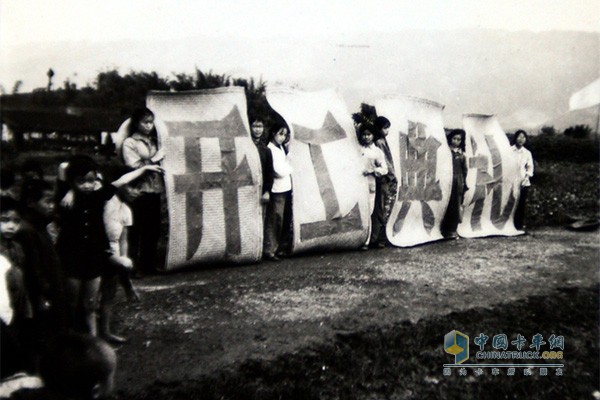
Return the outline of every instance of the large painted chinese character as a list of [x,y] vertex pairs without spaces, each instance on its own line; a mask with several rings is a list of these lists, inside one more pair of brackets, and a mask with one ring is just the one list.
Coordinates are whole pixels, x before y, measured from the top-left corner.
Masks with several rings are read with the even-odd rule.
[[386,226],[386,234],[389,241],[396,246],[407,247],[442,239],[440,227],[449,200],[452,183],[452,156],[446,141],[442,114],[443,106],[429,100],[400,96],[390,96],[375,102],[377,113],[388,118],[391,124],[387,139],[396,170],[395,172],[398,182],[396,199]]
[[300,241],[361,229],[362,225],[358,203],[354,206],[346,216],[341,215],[339,203],[322,150],[322,145],[346,138],[346,134],[330,112],[328,112],[321,128],[317,129],[312,129],[299,125],[294,125],[295,139],[308,145],[322,201],[325,207],[326,219],[322,221],[301,224],[300,233]]
[[[186,173],[174,176],[174,189],[176,193],[186,194],[187,238],[187,260],[191,259],[197,250],[202,239],[203,219],[203,204],[202,195],[203,191],[217,188],[222,190],[224,206],[227,211],[225,215],[226,248],[228,254],[239,255],[241,251],[241,245],[238,194],[238,188],[254,184],[246,156],[238,166],[234,140],[235,136],[243,136],[244,128],[238,108],[234,107],[229,115],[220,121],[189,121],[165,122],[173,137],[183,137],[185,149],[185,159]],[[202,156],[200,142],[200,138],[218,138],[222,161],[222,172],[203,172],[201,165]]]
[[474,114],[464,115],[463,122],[467,136],[467,147],[466,152],[468,164],[467,185],[469,189],[465,195],[463,219],[458,228],[459,235],[466,237],[479,237],[491,235],[517,235],[523,233],[516,230],[512,219],[520,189],[518,169],[516,159],[505,134],[494,116]]
[[496,141],[492,135],[485,135],[485,140],[488,146],[491,157],[491,164],[493,167],[493,175],[488,174],[489,158],[485,155],[481,155],[477,153],[477,144],[471,136],[471,143],[473,150],[474,156],[470,157],[468,161],[469,168],[476,169],[476,181],[475,192],[471,201],[473,204],[473,212],[471,216],[471,224],[473,230],[481,230],[481,218],[486,196],[492,192],[492,203],[490,217],[491,222],[497,229],[501,230],[509,219],[512,211],[515,205],[516,199],[511,189],[508,200],[502,208],[502,198],[503,194],[502,181],[502,159]]
[[191,264],[210,262],[224,262],[245,263],[258,261],[262,255],[263,233],[260,199],[260,158],[250,136],[246,114],[246,103],[243,87],[230,87],[190,92],[150,92],[147,101],[148,107],[155,112],[158,135],[165,153],[164,163],[169,225],[167,257],[167,269],[175,269]]
[[334,90],[326,90],[315,92],[306,92],[294,89],[277,88],[267,91],[267,99],[275,111],[281,115],[290,128],[291,135],[288,158],[292,166],[294,243],[293,248],[294,253],[316,249],[327,249],[357,248],[364,244],[367,238],[370,219],[368,213],[368,188],[366,179],[362,174],[360,155],[351,117],[341,97]]
[[439,181],[436,174],[437,162],[437,151],[441,144],[436,138],[426,135],[426,125],[422,123],[416,123],[408,120],[408,134],[400,133],[399,149],[401,173],[397,200],[402,203],[400,210],[393,225],[393,230],[396,234],[401,231],[405,219],[413,202],[417,201],[421,204],[423,226],[429,234],[435,223],[435,215],[427,202],[433,200],[442,200],[442,194]]

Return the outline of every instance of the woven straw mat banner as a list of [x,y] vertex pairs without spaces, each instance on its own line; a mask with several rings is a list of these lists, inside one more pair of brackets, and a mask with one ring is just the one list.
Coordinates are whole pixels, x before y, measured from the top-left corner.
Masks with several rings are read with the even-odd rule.
[[267,99],[270,104],[285,120],[290,128],[291,136],[288,156],[293,169],[292,175],[293,189],[293,252],[320,249],[324,250],[360,247],[366,241],[370,222],[368,211],[368,188],[366,178],[362,175],[360,154],[352,120],[343,100],[332,90],[313,92],[305,92],[289,89],[275,89],[267,91]]
[[466,152],[468,171],[466,183],[469,189],[465,194],[463,218],[457,229],[460,236],[467,237],[480,237],[494,235],[501,235],[512,236],[524,233],[515,229],[513,220],[517,201],[520,194],[520,180],[517,162],[506,135],[495,116],[473,114],[463,115],[463,125],[466,132]]
[[452,182],[452,157],[448,147],[443,126],[442,114],[443,106],[427,100],[409,97],[390,96],[375,102],[377,113],[388,118],[391,124],[387,140],[391,151],[398,180],[398,194],[386,227],[386,233],[389,241],[396,246],[407,247],[442,239],[440,226],[446,211],[450,195]]
[[222,261],[240,263],[259,261],[262,251],[262,234],[263,230],[260,203],[260,163],[257,151],[250,137],[246,112],[246,103],[243,87],[224,88],[181,93],[151,92],[147,99],[147,106],[155,113],[157,130],[165,151],[164,166],[169,216],[169,235],[167,269],[174,269],[190,263]]

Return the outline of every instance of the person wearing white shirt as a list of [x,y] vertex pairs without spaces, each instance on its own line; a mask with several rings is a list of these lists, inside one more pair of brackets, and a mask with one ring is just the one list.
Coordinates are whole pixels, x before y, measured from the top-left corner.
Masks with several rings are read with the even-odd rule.
[[[388,167],[385,155],[381,149],[374,144],[374,129],[375,128],[363,123],[359,131],[360,147],[363,164],[363,175],[367,177],[369,189],[369,216],[373,213],[375,207],[377,180],[383,176],[388,174]],[[371,230],[371,225],[369,231],[369,235],[365,244],[361,249],[367,251],[370,240]]]
[[280,256],[289,253],[290,247],[289,227],[291,220],[291,204],[292,182],[291,178],[292,168],[287,158],[287,152],[284,145],[289,139],[289,131],[287,127],[278,127],[271,132],[271,137],[268,147],[271,151],[273,163],[273,177],[274,175],[269,204],[267,210],[265,236],[263,254],[265,259],[273,261],[278,261]]
[[525,145],[528,141],[528,137],[526,132],[522,130],[517,130],[514,135],[513,144],[512,148],[516,157],[519,168],[521,190],[519,199],[515,213],[514,222],[516,228],[520,230],[525,228],[524,222],[525,216],[525,206],[529,188],[532,185],[530,180],[534,174],[534,164],[531,152],[525,148]]

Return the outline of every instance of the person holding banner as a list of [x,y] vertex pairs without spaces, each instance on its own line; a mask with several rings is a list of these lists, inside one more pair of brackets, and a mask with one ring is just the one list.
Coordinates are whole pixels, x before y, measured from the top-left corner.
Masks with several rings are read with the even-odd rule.
[[525,212],[525,206],[529,188],[531,185],[530,178],[532,178],[534,174],[534,164],[532,154],[525,146],[528,142],[528,134],[523,130],[517,130],[514,135],[512,148],[517,159],[521,181],[521,190],[519,200],[515,211],[514,224],[516,229],[521,230],[525,228],[524,222]]
[[[381,202],[381,199],[376,199],[378,182],[380,178],[388,173],[388,166],[383,151],[374,144],[374,135],[375,127],[365,122],[359,126],[359,135],[363,165],[363,175],[367,177],[369,190],[369,213],[372,219],[376,202]],[[372,225],[371,227],[367,241],[360,250],[367,250],[370,242]]]
[[447,209],[441,225],[441,230],[444,237],[450,239],[458,239],[457,228],[462,218],[462,205],[464,198],[464,194],[468,189],[466,185],[467,167],[465,152],[465,131],[461,129],[454,129],[447,135],[447,139],[452,155],[452,165],[453,169],[451,193]]
[[280,256],[288,254],[291,240],[290,236],[291,212],[292,180],[291,181],[292,168],[287,158],[287,150],[284,145],[289,139],[289,128],[282,126],[277,126],[272,130],[270,141],[268,145],[272,156],[273,176],[274,176],[269,203],[267,209],[264,248],[264,258],[271,261],[278,261]]
[[252,121],[251,126],[251,131],[252,139],[257,149],[260,159],[262,175],[262,196],[261,201],[263,205],[263,219],[266,215],[266,206],[269,202],[271,189],[273,184],[273,162],[271,152],[266,143],[263,137],[264,129],[264,122],[260,119],[257,118]]
[[391,125],[390,121],[386,117],[378,116],[375,121],[376,135],[375,145],[382,151],[385,157],[388,172],[377,181],[376,196],[376,201],[372,217],[372,231],[370,240],[371,244],[380,248],[384,248],[387,240],[385,230],[386,225],[395,200],[397,188],[397,181],[394,170],[394,165],[390,149],[386,139]]
[[[134,223],[130,232],[131,253],[135,260],[136,278],[156,271],[157,249],[160,235],[161,217],[161,196],[164,191],[163,176],[157,171],[147,171],[142,178],[141,194],[132,205]],[[147,108],[139,108],[132,113],[128,130],[128,136],[122,143],[122,156],[124,164],[129,167],[136,169],[149,165],[159,165],[164,157],[163,149],[159,149],[157,133],[154,123],[154,113]]]

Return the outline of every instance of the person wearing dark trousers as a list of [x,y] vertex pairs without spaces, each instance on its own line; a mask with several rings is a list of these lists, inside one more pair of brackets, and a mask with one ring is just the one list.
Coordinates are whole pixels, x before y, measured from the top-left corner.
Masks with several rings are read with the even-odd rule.
[[387,165],[387,174],[380,177],[376,182],[376,197],[375,206],[372,216],[372,226],[370,243],[372,247],[383,248],[387,245],[386,225],[396,198],[397,186],[397,180],[395,174],[394,165],[390,149],[386,139],[391,125],[390,121],[386,117],[380,116],[375,119],[375,144],[384,154]]
[[[135,276],[137,277],[156,272],[157,268],[157,251],[161,228],[161,197],[164,192],[164,182],[161,173],[148,170],[142,178],[144,181],[141,186],[141,195],[132,203],[133,223],[130,232],[131,255],[134,259]],[[131,117],[129,127],[129,135],[123,142],[121,151],[124,163],[129,167],[136,169],[149,165],[159,165],[164,157],[163,150],[158,148],[158,139],[152,111],[146,108],[142,108],[134,111]]]
[[292,183],[291,176],[292,168],[287,158],[287,151],[284,145],[289,139],[289,130],[285,127],[280,127],[273,130],[271,136],[271,140],[268,146],[272,154],[274,177],[274,181],[271,189],[270,200],[267,209],[264,247],[263,254],[264,258],[271,261],[277,261],[281,256],[289,254],[291,245],[291,239],[289,233],[289,228],[292,214],[291,211]]
[[462,210],[464,197],[464,193],[468,190],[466,183],[467,168],[465,152],[465,131],[461,129],[454,129],[447,135],[447,139],[452,155],[452,181],[451,192],[449,201],[444,218],[441,224],[441,230],[444,237],[448,239],[458,239],[457,228],[462,218]]

